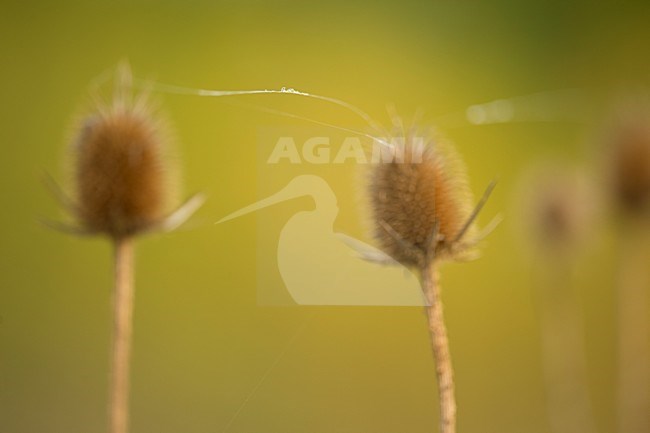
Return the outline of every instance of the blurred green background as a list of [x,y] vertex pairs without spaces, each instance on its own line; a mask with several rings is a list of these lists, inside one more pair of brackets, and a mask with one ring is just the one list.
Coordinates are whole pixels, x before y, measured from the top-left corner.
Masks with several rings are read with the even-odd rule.
[[[61,211],[38,179],[44,169],[60,179],[67,177],[63,162],[73,118],[86,98],[89,81],[127,57],[137,76],[195,88],[241,89],[290,87],[347,100],[387,124],[386,103],[393,103],[407,120],[419,108],[425,112],[422,123],[435,122],[463,155],[476,196],[496,176],[500,184],[478,221],[483,225],[501,211],[506,219],[487,241],[480,261],[443,267],[444,299],[458,389],[459,431],[467,433],[548,432],[538,324],[532,294],[532,261],[518,236],[518,179],[539,159],[591,160],[588,143],[610,98],[622,90],[650,85],[650,5],[646,2],[606,5],[594,2],[436,1],[216,1],[4,2],[0,6],[0,105],[2,158],[0,268],[0,433],[86,433],[106,431],[111,249],[104,239],[77,239],[44,228],[37,221],[38,216],[60,217]],[[178,95],[158,95],[175,131],[185,194],[204,190],[209,200],[185,231],[145,238],[138,243],[134,351],[132,366],[132,431],[164,433],[263,432],[432,432],[437,426],[437,394],[425,319],[420,308],[259,306],[257,302],[257,235],[256,217],[239,219],[226,227],[212,224],[219,218],[259,198],[256,175],[258,132],[266,128],[309,128],[306,122],[227,104],[223,99]],[[574,280],[584,311],[589,385],[600,433],[615,432],[615,240],[607,226],[594,236],[589,253],[580,257]],[[573,88],[586,109],[567,121],[531,121],[473,125],[463,119],[467,107],[488,101]],[[366,126],[347,111],[321,102],[284,95],[230,98],[290,112],[338,125],[364,130]],[[334,229],[368,240],[364,219],[354,204],[362,185],[351,169],[333,181],[341,209]],[[258,218],[273,216],[278,231],[291,215],[312,205],[304,198],[265,210]]]

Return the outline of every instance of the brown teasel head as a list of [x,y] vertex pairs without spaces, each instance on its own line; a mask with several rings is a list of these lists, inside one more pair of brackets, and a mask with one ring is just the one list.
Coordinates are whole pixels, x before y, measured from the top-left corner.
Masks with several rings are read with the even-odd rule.
[[385,145],[382,159],[371,167],[369,192],[374,236],[384,252],[405,266],[421,268],[433,260],[459,258],[471,246],[466,240],[471,237],[472,221],[471,197],[464,168],[450,145],[437,140],[423,139],[410,134],[399,144]]
[[[557,164],[535,170],[525,184],[521,200],[527,212],[522,219],[529,225],[528,231],[539,250],[552,254],[572,252],[586,240],[593,222],[593,218],[597,205],[597,200],[586,175],[579,170],[565,168]],[[560,257],[566,257],[563,253]]]
[[133,96],[131,92],[131,73],[128,65],[124,64],[118,68],[113,99],[109,104],[99,102],[93,113],[83,119],[73,146],[76,218],[85,232],[105,234],[112,238],[128,237],[153,228],[163,219],[168,193],[168,168],[164,156],[164,135],[161,130],[161,123],[154,114],[145,94]]
[[610,131],[610,167],[611,191],[620,210],[629,215],[647,214],[650,210],[650,110],[646,107],[632,113],[629,112],[620,117]]

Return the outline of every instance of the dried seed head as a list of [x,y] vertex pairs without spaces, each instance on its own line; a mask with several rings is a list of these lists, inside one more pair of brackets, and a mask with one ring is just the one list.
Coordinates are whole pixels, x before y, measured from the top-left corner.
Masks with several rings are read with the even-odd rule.
[[650,211],[650,112],[647,107],[631,112],[625,113],[612,128],[610,139],[611,152],[610,156],[611,168],[611,190],[619,208],[624,212],[630,214],[643,214]]
[[525,215],[522,219],[527,223],[528,232],[539,249],[554,254],[571,252],[584,240],[592,224],[596,199],[584,175],[578,172],[566,170],[556,166],[549,166],[535,171],[525,183],[524,190],[521,195],[522,204],[526,210]]
[[163,157],[163,136],[160,123],[154,116],[144,93],[133,98],[131,94],[131,75],[128,66],[122,65],[118,70],[113,101],[108,105],[100,103],[94,113],[84,119],[75,142],[75,170],[77,218],[85,231],[103,233],[113,238],[129,236],[151,229],[163,219],[167,195],[167,167]]
[[457,257],[468,245],[465,241],[466,226],[470,219],[471,210],[470,206],[471,200],[464,169],[450,147],[437,141],[425,141],[409,135],[402,145],[392,145],[387,154],[393,159],[378,162],[372,168],[370,183],[370,197],[374,234],[382,249],[394,259],[407,266],[421,267],[434,259]]

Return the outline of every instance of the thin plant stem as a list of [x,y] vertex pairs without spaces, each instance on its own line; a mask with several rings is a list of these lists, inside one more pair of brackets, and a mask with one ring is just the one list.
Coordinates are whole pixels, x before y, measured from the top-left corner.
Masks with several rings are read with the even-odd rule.
[[622,433],[631,432],[650,432],[650,392],[648,386],[650,375],[650,348],[647,343],[650,332],[650,321],[648,317],[648,276],[647,267],[648,259],[647,246],[648,237],[630,228],[629,232],[624,234],[621,256],[618,295],[619,354],[618,363],[618,431]]
[[110,420],[110,433],[127,433],[129,417],[128,405],[129,389],[129,363],[131,350],[134,278],[133,253],[133,239],[128,237],[116,239],[114,244],[115,264],[115,283],[113,297],[113,323],[112,346],[112,371],[110,385],[109,416]]
[[456,409],[455,390],[452,365],[446,328],[444,320],[440,286],[438,280],[438,273],[434,263],[425,264],[421,272],[422,288],[427,301],[426,312],[436,371],[439,395],[440,413],[440,433],[456,433]]
[[540,324],[543,368],[547,395],[547,410],[552,433],[569,433],[573,432],[592,433],[596,431],[591,401],[588,389],[587,361],[581,308],[576,295],[571,287],[571,266],[567,257],[557,260],[553,260],[545,265],[536,282],[539,287],[535,294]]

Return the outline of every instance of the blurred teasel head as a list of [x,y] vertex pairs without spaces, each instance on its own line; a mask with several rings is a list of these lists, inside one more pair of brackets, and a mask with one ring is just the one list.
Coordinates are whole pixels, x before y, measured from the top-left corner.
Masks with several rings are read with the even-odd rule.
[[147,89],[135,95],[132,88],[132,73],[127,63],[121,63],[116,70],[112,98],[107,102],[97,92],[93,92],[93,106],[91,112],[82,117],[75,129],[71,149],[71,161],[73,180],[73,197],[64,203],[75,219],[75,227],[56,226],[81,234],[102,234],[114,239],[124,238],[156,230],[171,230],[183,222],[202,204],[202,196],[195,196],[173,213],[168,214],[174,184],[173,179],[174,167],[168,157],[168,136],[165,125],[151,101]]
[[526,231],[537,249],[553,255],[560,254],[563,258],[566,253],[574,251],[587,239],[587,235],[594,222],[594,216],[598,201],[587,176],[579,170],[566,168],[558,164],[550,164],[531,171],[523,183],[519,201],[525,210],[522,220],[527,224]]
[[402,140],[382,144],[383,150],[381,160],[374,163],[371,169],[369,192],[374,236],[384,252],[403,265],[421,269],[435,260],[444,259],[460,259],[466,257],[476,242],[474,219],[494,185],[490,186],[480,205],[472,211],[472,200],[465,168],[450,144],[428,137],[422,137],[406,133]]
[[650,210],[650,105],[646,101],[627,105],[623,110],[622,108],[610,126],[607,136],[610,189],[613,200],[621,212],[628,215],[646,215]]

